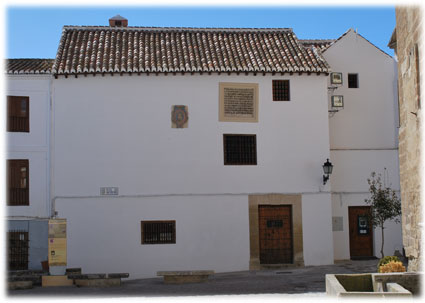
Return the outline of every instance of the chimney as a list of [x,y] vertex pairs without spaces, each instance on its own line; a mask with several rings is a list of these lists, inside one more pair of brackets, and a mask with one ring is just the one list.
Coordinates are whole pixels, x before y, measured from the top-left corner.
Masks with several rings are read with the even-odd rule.
[[114,27],[127,27],[128,25],[128,20],[123,17],[119,15],[117,15],[109,19],[109,26]]

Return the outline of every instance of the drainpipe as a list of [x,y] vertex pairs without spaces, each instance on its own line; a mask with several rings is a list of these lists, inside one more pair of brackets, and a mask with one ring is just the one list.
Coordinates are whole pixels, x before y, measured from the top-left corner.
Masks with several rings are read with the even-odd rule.
[[49,200],[48,207],[48,213],[50,218],[53,218],[55,210],[54,205],[54,201],[52,200],[53,192],[53,158],[53,154],[54,122],[54,118],[53,111],[54,113],[53,100],[53,75],[51,75],[49,83],[49,124],[49,131],[48,142],[49,146],[48,151],[48,155],[49,167],[48,171],[49,185],[48,202]]

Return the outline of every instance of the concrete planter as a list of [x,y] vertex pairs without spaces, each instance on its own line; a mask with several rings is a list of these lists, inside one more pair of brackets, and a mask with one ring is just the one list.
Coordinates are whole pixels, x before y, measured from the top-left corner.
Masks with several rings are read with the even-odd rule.
[[338,275],[330,274],[326,275],[326,292],[328,296],[347,297],[411,297],[413,293],[405,288],[418,289],[416,284],[419,283],[419,276],[414,274],[404,273],[396,273],[384,274],[373,273],[369,274],[346,274]]

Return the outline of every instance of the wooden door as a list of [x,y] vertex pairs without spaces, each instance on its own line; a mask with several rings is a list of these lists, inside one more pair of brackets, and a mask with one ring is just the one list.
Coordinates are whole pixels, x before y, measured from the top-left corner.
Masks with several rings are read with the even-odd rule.
[[293,263],[293,250],[292,227],[292,205],[259,205],[259,229],[260,251],[260,264],[276,264]]
[[370,206],[356,206],[354,207],[349,207],[349,232],[350,254],[350,258],[361,257],[373,257],[373,229],[370,221],[367,216],[370,211]]

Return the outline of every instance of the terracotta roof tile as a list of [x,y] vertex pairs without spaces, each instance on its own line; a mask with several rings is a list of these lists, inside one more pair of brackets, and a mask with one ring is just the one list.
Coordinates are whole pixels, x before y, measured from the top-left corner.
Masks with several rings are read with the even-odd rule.
[[50,74],[55,59],[7,59],[5,63],[6,71],[7,74]]
[[62,35],[55,63],[52,70],[54,74],[61,75],[96,73],[193,72],[329,72],[330,68],[320,53],[310,47],[319,45],[310,44],[312,40],[298,40],[291,29],[226,29],[190,28],[103,27],[65,26]]
[[313,47],[317,48],[321,51],[323,51],[327,49],[330,45],[336,41],[335,39],[299,39],[300,42],[304,47],[309,48]]

